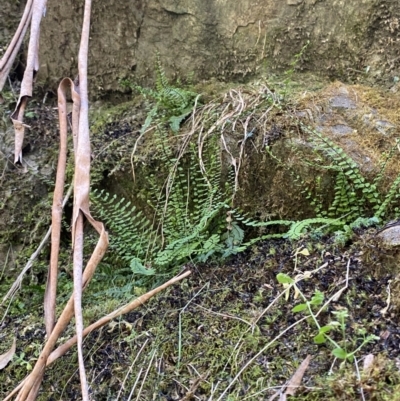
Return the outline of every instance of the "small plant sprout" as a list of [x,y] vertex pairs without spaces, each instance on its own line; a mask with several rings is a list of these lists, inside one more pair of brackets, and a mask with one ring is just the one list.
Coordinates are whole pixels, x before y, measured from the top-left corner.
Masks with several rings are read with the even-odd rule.
[[300,248],[297,248],[294,254],[295,264],[294,271],[297,271],[298,259],[298,255],[300,254],[305,256],[309,256],[310,254],[307,248],[302,247],[298,247]]
[[[313,340],[315,344],[321,344],[330,343],[333,348],[332,355],[338,359],[352,362],[356,353],[367,344],[371,342],[379,339],[379,337],[372,335],[367,335],[364,328],[360,329],[357,334],[362,337],[353,338],[348,336],[346,332],[346,321],[349,317],[348,310],[344,308],[337,311],[332,312],[335,318],[326,325],[322,327],[317,318],[318,313],[314,313],[315,307],[323,307],[324,297],[324,293],[317,289],[309,301],[296,284],[297,282],[289,276],[280,272],[277,276],[277,281],[285,287],[286,291],[286,300],[288,300],[290,289],[294,288],[295,298],[298,294],[302,298],[303,302],[296,305],[291,311],[295,313],[304,312],[308,314],[318,331]],[[341,340],[337,341],[329,334],[334,331],[339,331],[341,335]],[[358,347],[354,348],[357,343]]]

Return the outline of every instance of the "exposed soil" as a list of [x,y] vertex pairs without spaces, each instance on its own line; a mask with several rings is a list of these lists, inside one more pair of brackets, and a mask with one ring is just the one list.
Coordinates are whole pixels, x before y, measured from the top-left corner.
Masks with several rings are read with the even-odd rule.
[[[186,266],[194,272],[188,279],[157,297],[142,308],[125,316],[120,320],[89,336],[85,344],[86,363],[93,398],[97,400],[112,400],[121,391],[121,399],[127,399],[136,378],[140,381],[132,393],[144,400],[217,400],[267,399],[289,380],[303,359],[309,354],[312,359],[296,398],[306,400],[356,400],[361,398],[361,390],[367,400],[396,400],[400,390],[400,374],[396,365],[399,361],[400,329],[396,313],[388,298],[388,286],[396,275],[377,268],[381,250],[366,251],[373,242],[374,228],[366,232],[356,234],[352,244],[344,248],[338,248],[327,238],[314,242],[306,239],[300,242],[271,241],[258,244],[253,250],[237,256],[224,264]],[[355,363],[347,363],[345,368],[331,354],[331,346],[312,344],[317,329],[309,322],[304,321],[285,333],[285,329],[299,321],[303,315],[290,311],[300,301],[291,294],[288,300],[282,298],[271,307],[284,288],[276,280],[277,273],[286,273],[291,276],[324,266],[309,279],[299,282],[299,288],[309,298],[315,290],[322,291],[327,299],[344,287],[348,270],[348,288],[343,291],[338,300],[332,301],[318,319],[323,326],[332,318],[331,312],[345,308],[350,312],[346,323],[346,336],[349,348],[353,349],[360,344],[358,329],[363,328],[369,334],[375,334],[379,339],[361,349],[356,355],[361,378],[357,380]],[[79,381],[75,368],[76,355],[73,351],[48,370],[39,400],[80,400]],[[33,364],[38,345],[43,339],[44,331],[36,313],[34,315],[8,316],[1,327],[17,333],[18,353],[25,351],[24,359]],[[15,361],[3,372],[10,378],[0,386],[3,396],[15,385],[25,366]],[[300,256],[294,274],[294,251],[300,247],[308,247],[311,256]],[[362,372],[363,359],[368,353],[376,356],[372,368]],[[223,398],[218,398],[244,366],[246,367]],[[96,295],[92,293],[87,302],[91,304],[96,302]],[[339,331],[332,337],[341,342],[341,335]],[[275,337],[275,342],[255,357]],[[370,262],[364,260],[367,253]]]

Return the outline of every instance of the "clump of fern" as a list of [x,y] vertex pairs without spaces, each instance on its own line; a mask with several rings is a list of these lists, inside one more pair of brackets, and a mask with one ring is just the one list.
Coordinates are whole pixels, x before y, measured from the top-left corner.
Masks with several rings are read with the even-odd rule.
[[153,217],[146,217],[126,200],[110,195],[103,191],[92,191],[92,201],[95,211],[110,230],[110,247],[121,260],[130,266],[132,272],[138,275],[155,276],[171,275],[187,262],[205,261],[217,254],[221,254],[225,248],[223,234],[227,230],[225,221],[226,197],[220,185],[220,169],[218,157],[218,143],[211,140],[203,160],[207,167],[206,173],[201,171],[195,147],[189,147],[186,153],[177,158],[175,149],[171,146],[167,136],[161,130],[155,133],[155,147],[162,167],[166,174],[166,178],[161,174],[148,175],[148,203],[153,211]]
[[400,178],[400,173],[394,180],[389,190],[385,193],[379,189],[388,161],[395,156],[394,150],[397,149],[397,142],[381,164],[379,172],[372,181],[368,181],[363,175],[357,164],[337,145],[317,131],[305,128],[311,135],[312,140],[319,150],[329,157],[331,164],[327,167],[336,172],[335,190],[335,197],[328,211],[328,216],[333,217],[341,215],[346,217],[346,221],[352,222],[369,214],[373,218],[378,221],[389,216],[391,206],[395,205],[399,198]]
[[[388,217],[391,207],[399,200],[400,174],[394,180],[388,192],[384,194],[379,188],[379,184],[383,177],[385,168],[389,159],[394,156],[394,151],[389,152],[386,159],[382,164],[379,172],[372,181],[368,181],[363,175],[357,163],[348,156],[342,148],[318,131],[300,124],[302,131],[309,134],[309,138],[313,144],[315,151],[321,153],[328,162],[325,166],[318,167],[331,171],[334,178],[334,196],[327,208],[323,208],[321,194],[317,191],[321,189],[319,176],[317,176],[314,190],[307,186],[301,178],[296,176],[295,180],[304,187],[303,191],[315,210],[316,218],[304,220],[293,225],[287,234],[289,238],[298,238],[305,228],[314,224],[318,224],[336,230],[335,234],[338,241],[344,243],[351,235],[354,228],[361,226],[368,227],[373,224],[378,224],[383,218]],[[272,155],[271,149],[266,150]]]
[[[152,244],[151,252],[156,252],[161,247],[156,234],[149,219],[139,210],[128,201],[123,198],[119,198],[115,195],[111,195],[104,190],[92,190],[90,196],[96,214],[105,222],[110,233],[110,249],[122,263],[131,264],[132,271],[142,274],[153,274],[146,266],[146,260],[148,256],[149,248],[149,244]],[[131,261],[141,261],[137,263]]]
[[155,89],[144,88],[131,82],[126,80],[121,82],[123,86],[127,86],[133,89],[139,93],[150,102],[149,109],[146,119],[141,131],[144,132],[155,122],[162,123],[168,123],[170,128],[174,133],[178,132],[181,124],[192,112],[196,102],[198,102],[200,95],[194,92],[171,84],[167,78],[164,70],[162,67],[159,55],[157,55],[155,70],[156,76],[155,85]]
[[[192,144],[183,156],[177,159],[165,136],[160,138],[163,152],[163,165],[168,167],[168,175],[165,187],[160,190],[152,203],[157,226],[165,246],[162,252],[159,252],[154,260],[155,265],[162,270],[169,270],[173,264],[177,267],[181,264],[190,260],[197,261],[205,261],[213,255],[221,252],[221,236],[224,229],[224,211],[227,207],[227,195],[221,187],[221,180],[218,142],[212,137],[208,142],[208,146],[204,153],[202,163],[208,167],[205,172],[201,170],[196,147]],[[157,186],[153,184],[153,193]]]
[[349,223],[361,216],[368,210],[375,210],[380,201],[380,195],[376,184],[368,182],[361,172],[356,162],[347,155],[343,149],[321,133],[316,130],[313,130],[301,124],[302,131],[307,132],[317,152],[321,152],[327,159],[329,164],[323,167],[329,170],[336,174],[334,189],[334,197],[332,202],[327,211],[322,211],[321,214],[327,217],[334,218],[341,216]]
[[[356,162],[349,157],[342,148],[318,131],[297,122],[302,131],[308,134],[309,139],[313,145],[314,150],[318,155],[318,161],[322,159],[327,161],[325,165],[316,165],[309,161],[305,162],[315,168],[330,172],[334,181],[333,198],[327,205],[327,197],[322,195],[321,174],[317,174],[312,186],[308,185],[297,172],[274,154],[270,146],[266,146],[266,151],[279,167],[287,169],[292,176],[294,184],[302,187],[303,194],[315,211],[315,217],[297,222],[293,222],[284,237],[294,240],[299,239],[307,231],[322,233],[323,232],[334,231],[338,242],[344,243],[351,235],[354,229],[360,225],[367,227],[373,224],[377,224],[384,218],[388,218],[389,214],[400,198],[400,173],[396,178],[387,192],[383,193],[380,186],[388,160],[394,156],[397,143],[381,165],[380,171],[372,181],[364,177]],[[400,211],[396,206],[393,211],[398,215]]]

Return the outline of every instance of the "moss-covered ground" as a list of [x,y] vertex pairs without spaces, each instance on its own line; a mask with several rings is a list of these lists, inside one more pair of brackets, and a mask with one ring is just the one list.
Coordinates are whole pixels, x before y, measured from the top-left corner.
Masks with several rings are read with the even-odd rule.
[[[388,287],[395,275],[376,268],[379,261],[379,251],[369,252],[368,261],[364,259],[365,244],[372,232],[357,233],[352,244],[340,249],[327,238],[316,242],[310,240],[297,243],[282,241],[264,242],[222,264],[191,265],[192,275],[182,283],[167,290],[139,309],[124,316],[88,336],[84,346],[89,383],[94,400],[130,399],[149,400],[263,400],[282,389],[308,354],[313,357],[295,398],[303,400],[361,400],[361,392],[367,400],[397,400],[400,393],[400,373],[397,366],[399,343],[397,312],[382,312],[389,304]],[[357,352],[355,361],[344,364],[334,358],[329,345],[315,345],[313,339],[317,330],[310,320],[299,322],[303,315],[290,311],[299,301],[293,294],[277,299],[284,289],[275,277],[280,272],[293,276],[322,267],[310,277],[298,283],[302,292],[310,298],[315,290],[321,290],[327,299],[345,286],[347,270],[349,284],[338,300],[332,301],[318,319],[321,325],[327,324],[332,317],[331,312],[346,308],[349,312],[345,332],[347,349],[354,350],[360,343],[360,329],[379,338]],[[41,317],[41,297],[27,286],[19,295],[2,323],[2,349],[9,347],[12,334],[17,336],[17,357],[2,373],[7,379],[1,382],[0,390],[3,397],[23,378],[35,362],[44,340],[44,332]],[[76,352],[72,350],[48,368],[39,400],[80,400]],[[87,322],[114,309],[135,294],[121,294],[118,299],[106,296],[101,290],[112,277],[100,276],[87,291],[84,306]],[[371,367],[363,371],[363,360],[369,353],[376,357]],[[295,255],[294,250],[308,248],[310,255]],[[341,342],[341,332],[331,335]],[[64,339],[74,331],[70,328]]]
[[[358,230],[340,247],[331,235],[318,236],[309,231],[300,241],[279,240],[259,242],[245,252],[222,262],[216,260],[205,264],[188,262],[184,268],[193,271],[188,279],[170,288],[141,307],[93,333],[85,340],[84,349],[88,379],[93,400],[197,400],[218,401],[265,400],[285,390],[285,385],[308,354],[312,357],[296,395],[299,400],[400,400],[399,345],[398,307],[392,302],[391,286],[396,280],[398,272],[397,251],[383,249],[375,238],[376,228]],[[315,178],[315,165],[310,167],[314,152],[296,123],[299,110],[311,115],[307,124],[327,110],[311,109],[309,104],[329,105],[329,97],[340,84],[333,84],[325,92],[305,93],[291,81],[282,86],[295,92],[290,102],[266,115],[267,104],[280,97],[278,89],[270,99],[250,86],[236,90],[249,106],[259,99],[259,107],[247,108],[248,114],[237,119],[237,129],[230,139],[232,145],[243,140],[243,125],[248,117],[254,125],[254,137],[247,142],[243,161],[242,186],[237,195],[238,205],[260,218],[288,217],[295,219],[308,216],[313,212],[304,193],[304,184],[296,187],[292,174],[264,152],[266,145],[275,146],[276,155],[306,174],[303,183],[310,182]],[[47,229],[50,203],[46,191],[50,192],[57,151],[55,119],[49,106],[44,113],[39,105],[33,112],[31,124],[39,133],[26,151],[27,160],[34,163],[39,148],[48,146],[42,169],[28,168],[25,173],[32,181],[22,185],[21,202],[10,195],[3,206],[1,238],[10,250],[10,258],[4,265],[0,291],[3,296]],[[135,155],[137,182],[133,182],[131,166],[133,149],[146,114],[142,99],[109,109],[99,109],[92,114],[93,166],[93,183],[118,195],[134,199],[136,188],[146,182],[146,174],[157,166],[150,136],[140,143],[142,147]],[[22,287],[10,303],[6,302],[0,307],[0,354],[10,347],[14,335],[18,339],[15,358],[0,374],[0,398],[4,398],[32,368],[46,339],[41,315],[49,252],[45,250],[24,280]],[[330,344],[316,345],[312,340],[318,331],[314,322],[291,309],[301,301],[292,289],[286,296],[276,277],[281,272],[293,277],[310,272],[310,276],[297,284],[309,300],[316,290],[323,292],[326,300],[349,284],[318,316],[320,326],[328,324],[338,310],[348,309],[345,332],[334,331],[331,337],[350,352],[360,345],[364,332],[378,337],[357,352],[354,360],[344,363],[334,358]],[[132,284],[132,276],[111,260],[100,266],[84,297],[85,324],[89,324],[146,290]],[[76,351],[72,350],[55,362],[46,372],[39,400],[79,400],[80,396]],[[391,122],[397,123],[395,94],[385,94],[362,87],[355,87],[353,92]],[[68,215],[64,227],[59,282],[59,311],[72,290]],[[372,152],[373,169],[380,164],[379,149],[389,149],[396,134],[389,130],[382,144],[372,128],[362,143]],[[7,190],[15,188],[24,171],[7,160],[1,182]],[[222,96],[212,100],[222,89],[209,84],[207,92],[215,114],[236,109]],[[370,354],[375,356],[371,366],[363,368],[364,360]],[[74,334],[72,324],[60,342]],[[390,178],[396,177],[395,163],[390,166]],[[53,124],[51,130],[41,122],[44,117]],[[361,121],[355,116],[352,120],[359,131]],[[32,191],[42,182],[43,193]],[[327,192],[333,185],[328,179],[324,188]],[[5,213],[10,204],[14,205],[13,213]],[[232,95],[232,87],[222,88]],[[385,104],[385,96],[394,98]],[[14,270],[8,271],[9,260]],[[68,173],[71,180],[72,166]]]

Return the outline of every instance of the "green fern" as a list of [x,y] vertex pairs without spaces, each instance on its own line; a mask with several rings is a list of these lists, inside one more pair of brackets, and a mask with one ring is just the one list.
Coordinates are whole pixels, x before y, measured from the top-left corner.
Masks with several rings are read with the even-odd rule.
[[163,268],[171,266],[173,263],[176,268],[191,259],[205,261],[213,254],[221,250],[220,239],[220,235],[209,231],[210,225],[213,219],[221,215],[221,210],[225,208],[225,204],[221,203],[214,206],[214,208],[204,215],[198,223],[192,227],[190,235],[183,236],[168,244],[163,251],[159,252],[154,261],[155,266]]
[[342,148],[316,130],[313,130],[302,124],[300,124],[303,131],[308,133],[317,150],[327,156],[331,163],[327,168],[336,172],[336,180],[334,188],[334,199],[328,211],[328,216],[333,218],[339,216],[347,215],[347,221],[351,221],[360,216],[363,212],[369,208],[373,210],[377,209],[380,202],[380,195],[376,185],[372,183],[367,182],[363,176],[357,164],[346,154]]
[[[110,230],[111,246],[120,259],[130,264],[131,271],[138,275],[170,274],[186,263],[191,260],[205,261],[214,255],[223,253],[226,246],[226,240],[222,235],[227,231],[224,210],[228,207],[223,199],[228,198],[220,187],[219,144],[211,140],[208,144],[203,160],[207,168],[205,173],[200,170],[196,147],[189,147],[186,153],[177,160],[175,149],[171,146],[167,136],[161,130],[157,130],[154,138],[157,154],[160,155],[162,170],[148,177],[148,202],[154,213],[152,222],[123,199],[119,199],[104,192],[92,191],[92,201],[96,212]],[[167,178],[164,186],[163,173]]]
[[146,99],[150,99],[151,103],[147,116],[140,132],[145,133],[149,127],[153,125],[168,123],[171,130],[175,133],[179,131],[181,123],[191,114],[196,103],[199,99],[200,95],[194,92],[170,84],[162,67],[159,55],[157,55],[155,69],[156,75],[155,90],[142,87],[125,80],[121,85],[130,87],[143,95]]
[[161,64],[160,58],[158,55],[156,65],[156,91],[154,98],[157,102],[162,105],[165,109],[173,111],[175,116],[178,112],[183,113],[189,109],[192,110],[194,102],[194,99],[199,95],[195,93],[181,88],[179,88],[171,85],[166,77],[165,72]]
[[[344,242],[350,237],[353,229],[361,222],[366,227],[377,222],[388,213],[390,207],[396,203],[400,197],[400,174],[394,181],[387,193],[383,194],[379,191],[378,186],[383,177],[384,171],[388,161],[395,155],[394,148],[390,151],[382,165],[380,171],[372,182],[368,182],[361,172],[357,164],[337,145],[323,134],[296,121],[304,133],[308,133],[316,152],[322,153],[330,163],[324,166],[314,165],[310,162],[305,163],[321,169],[330,170],[335,174],[334,197],[326,209],[322,206],[326,198],[322,198],[320,181],[318,174],[313,188],[306,184],[303,179],[299,176],[274,155],[271,148],[267,146],[265,151],[274,159],[277,164],[291,173],[293,181],[302,187],[306,198],[314,208],[317,216],[315,219],[308,219],[293,223],[284,237],[294,240],[299,239],[304,232],[316,224],[327,225],[329,230],[336,226],[336,236],[339,241]],[[374,217],[364,217],[372,212]],[[321,229],[313,229],[314,233]],[[394,212],[399,213],[399,207]]]
[[311,219],[306,219],[292,224],[289,231],[283,236],[292,240],[299,240],[304,233],[305,229],[313,225],[317,224],[330,227],[334,226],[338,226],[342,227],[346,224],[344,222],[337,219],[323,218],[309,218]]
[[111,234],[110,249],[116,252],[119,258],[126,262],[130,263],[133,258],[137,258],[145,260],[148,252],[148,243],[156,244],[152,247],[152,252],[156,252],[160,246],[156,239],[156,234],[151,226],[151,222],[134,206],[123,198],[118,198],[116,195],[112,196],[104,190],[92,190],[90,195],[95,214],[103,221],[105,222]]
[[[400,197],[400,191],[399,193],[400,183],[400,174],[399,174],[394,181],[385,197],[384,201],[380,204],[374,215],[377,219],[381,219],[387,212],[389,205],[395,202],[398,204],[398,201]],[[398,207],[395,211],[397,216],[398,216],[399,212]]]

